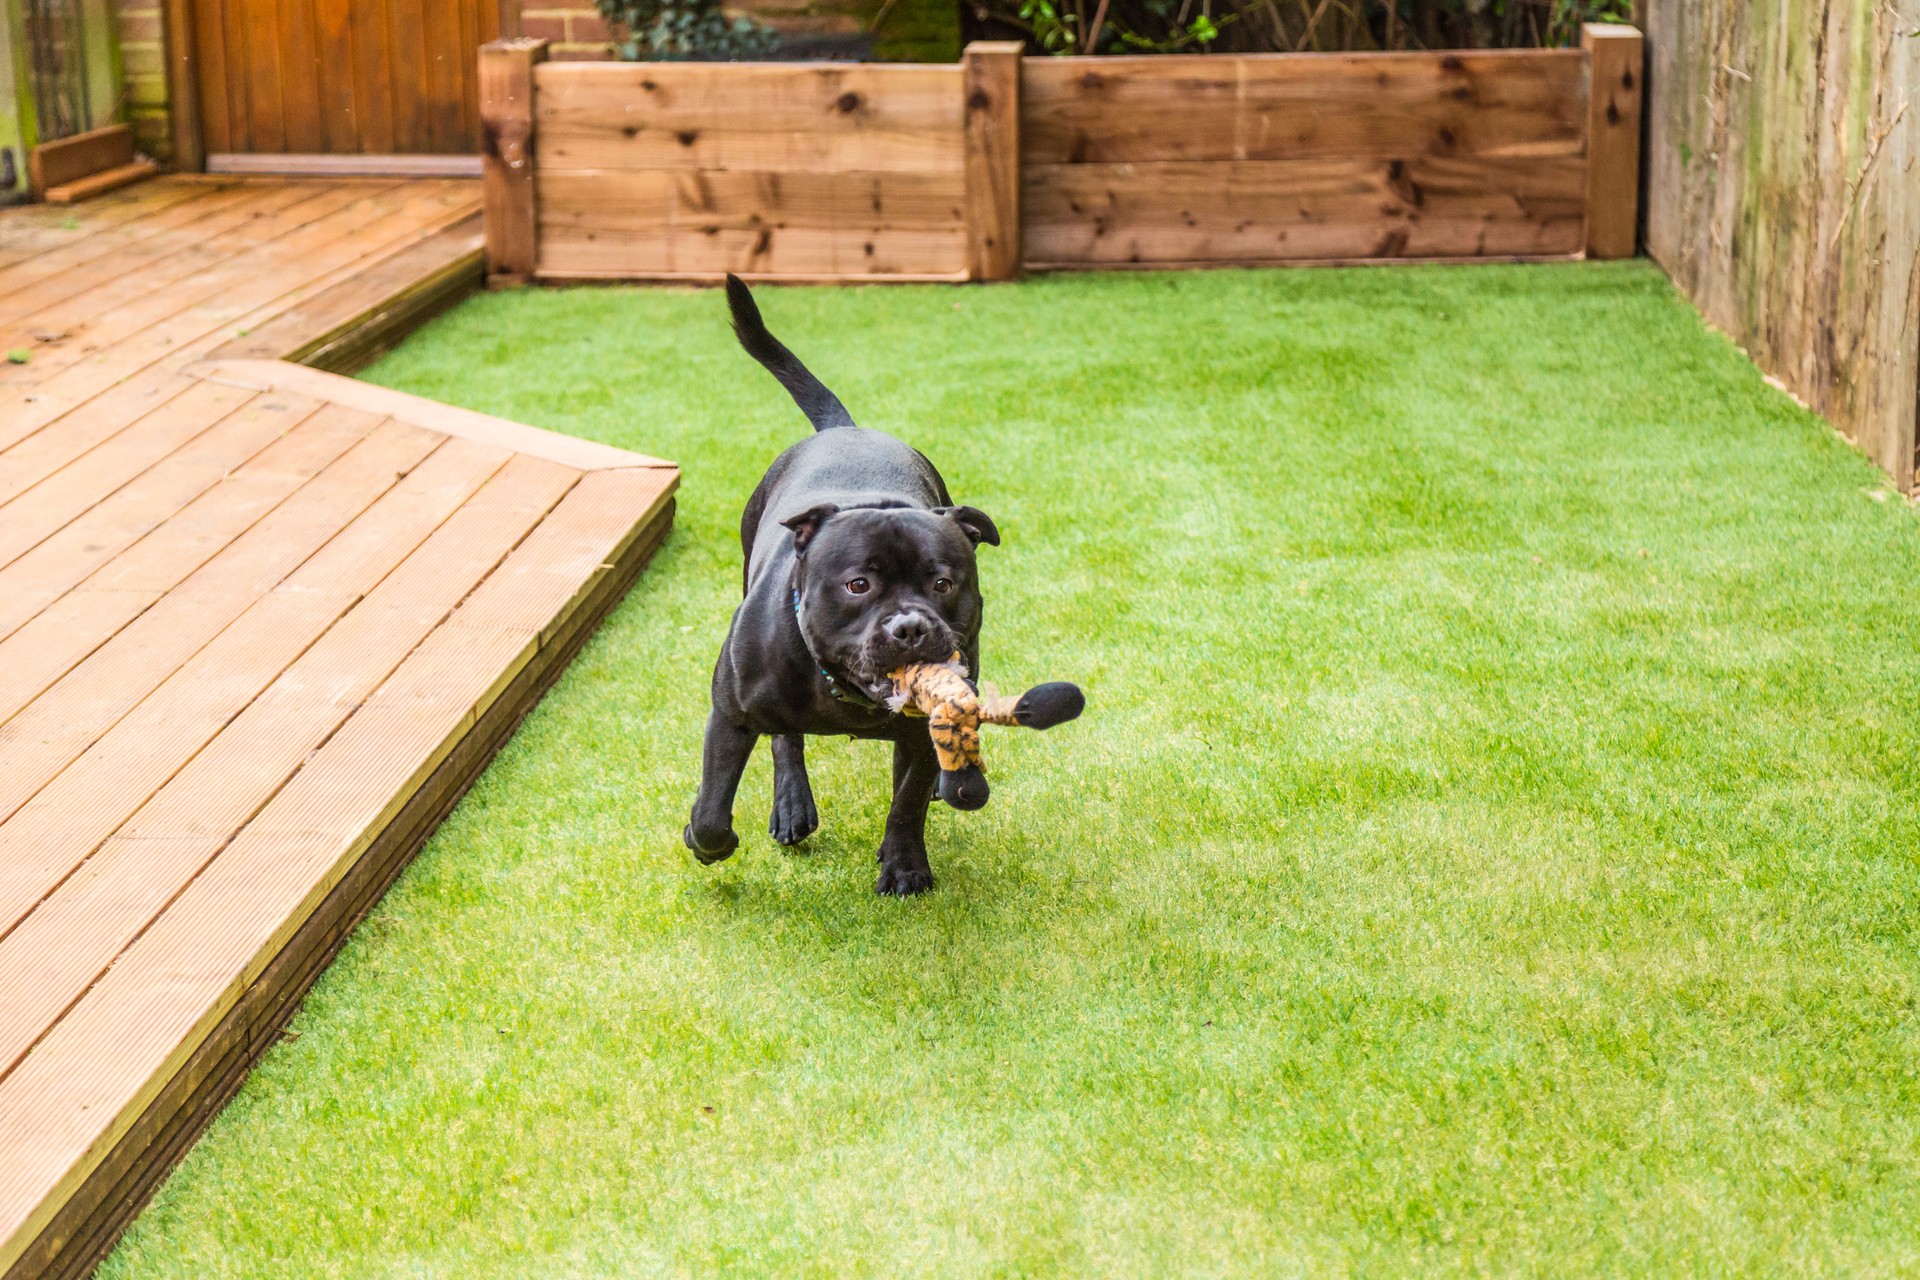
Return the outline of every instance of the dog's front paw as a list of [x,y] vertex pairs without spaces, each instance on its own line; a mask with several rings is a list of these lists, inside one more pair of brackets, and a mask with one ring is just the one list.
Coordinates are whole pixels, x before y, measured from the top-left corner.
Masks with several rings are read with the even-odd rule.
[[781,791],[776,792],[769,822],[769,833],[774,841],[783,846],[795,846],[804,841],[820,827],[820,821],[817,808],[810,794],[803,793],[797,798]]
[[885,896],[909,897],[928,891],[933,887],[934,881],[930,870],[923,866],[908,866],[897,863],[884,863],[875,887],[878,894]]
[[683,841],[702,865],[711,865],[728,857],[738,848],[739,838],[730,825],[720,832],[697,832],[690,822],[683,831]]

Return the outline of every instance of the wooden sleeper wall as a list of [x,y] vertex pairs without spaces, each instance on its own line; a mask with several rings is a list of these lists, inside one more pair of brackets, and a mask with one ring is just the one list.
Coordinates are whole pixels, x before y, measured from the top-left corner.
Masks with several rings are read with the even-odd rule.
[[1020,58],[1018,44],[972,44],[959,65],[543,64],[538,42],[505,42],[483,49],[482,85],[525,85],[486,97],[489,238],[495,279],[715,279],[725,272],[788,281],[1003,279],[1025,269],[1203,266],[1343,260],[1630,256],[1638,204],[1640,34],[1631,28],[1591,26],[1580,50],[1324,55],[1229,55],[1079,59]]

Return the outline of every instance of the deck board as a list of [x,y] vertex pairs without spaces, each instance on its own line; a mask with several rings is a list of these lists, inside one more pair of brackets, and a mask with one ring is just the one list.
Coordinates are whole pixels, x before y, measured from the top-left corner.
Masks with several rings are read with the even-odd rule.
[[0,211],[0,339],[32,351],[28,363],[0,366],[0,1151],[0,1278],[79,1274],[100,1255],[240,1079],[330,955],[642,567],[669,527],[678,472],[671,464],[286,364],[296,354],[348,366],[466,287],[478,185],[452,182],[161,179],[69,210]]

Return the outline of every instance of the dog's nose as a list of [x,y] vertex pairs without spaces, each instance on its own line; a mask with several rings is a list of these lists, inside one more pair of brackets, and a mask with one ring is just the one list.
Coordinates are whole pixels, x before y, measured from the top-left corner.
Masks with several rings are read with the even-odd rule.
[[922,614],[909,612],[894,615],[885,620],[883,627],[890,639],[906,648],[912,648],[925,643],[932,634],[932,622]]

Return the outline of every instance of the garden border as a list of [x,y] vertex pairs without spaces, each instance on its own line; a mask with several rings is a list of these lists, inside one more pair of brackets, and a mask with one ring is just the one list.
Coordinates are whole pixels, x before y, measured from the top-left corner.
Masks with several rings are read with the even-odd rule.
[[958,64],[548,63],[544,40],[497,41],[480,49],[487,274],[491,285],[597,280],[716,280],[729,271],[749,279],[788,282],[1005,280],[1026,271],[1460,260],[1532,261],[1632,256],[1639,220],[1643,37],[1633,26],[1587,24],[1578,50],[1033,58],[1011,42],[974,42]]

